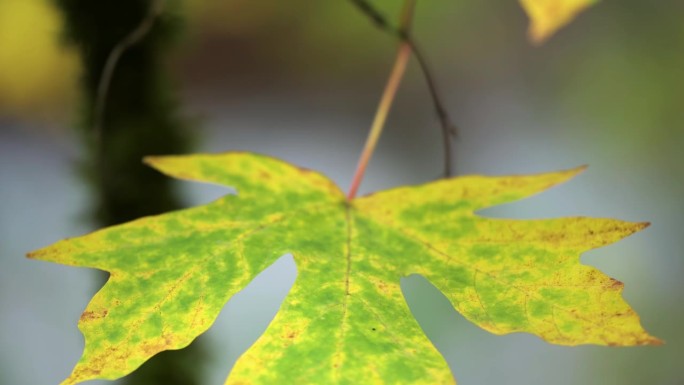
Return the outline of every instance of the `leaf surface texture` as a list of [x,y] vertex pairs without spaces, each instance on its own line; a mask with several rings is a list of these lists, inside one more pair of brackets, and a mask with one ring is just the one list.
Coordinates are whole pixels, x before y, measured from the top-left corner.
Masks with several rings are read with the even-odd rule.
[[399,278],[420,273],[446,295],[455,309],[472,322],[493,333],[528,332],[556,344],[640,345],[660,343],[642,329],[637,315],[621,297],[622,284],[591,267],[578,263],[581,252],[609,244],[645,227],[647,224],[585,217],[530,220],[491,219],[474,214],[477,210],[525,198],[570,178],[582,169],[535,175],[495,177],[470,176],[447,179],[418,186],[400,187],[348,201],[338,187],[323,175],[269,157],[247,153],[154,157],[145,161],[169,176],[230,186],[238,191],[207,205],[141,219],[56,243],[30,254],[31,258],[109,271],[109,281],[93,298],[78,323],[86,341],[83,355],[64,385],[95,379],[114,379],[127,375],[159,351],[182,348],[210,327],[227,301],[279,257],[291,252],[298,269],[297,279],[268,329],[237,362],[225,384],[455,384],[446,362],[423,333],[402,296]]

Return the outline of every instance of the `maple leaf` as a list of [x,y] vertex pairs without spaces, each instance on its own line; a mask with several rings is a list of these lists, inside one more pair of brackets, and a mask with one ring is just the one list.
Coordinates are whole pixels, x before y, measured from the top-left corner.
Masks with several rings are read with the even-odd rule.
[[528,35],[531,41],[536,44],[541,44],[555,33],[559,29],[571,22],[580,12],[599,1],[597,0],[519,0],[521,5],[528,15],[530,19],[530,25],[528,31]]
[[399,278],[420,273],[446,295],[458,312],[480,327],[497,334],[527,331],[555,344],[639,345],[660,343],[642,329],[637,315],[620,296],[623,284],[578,261],[581,252],[614,242],[648,225],[611,219],[573,218],[528,220],[491,219],[474,214],[477,210],[527,197],[568,179],[583,169],[526,176],[485,177],[471,176],[452,178],[417,186],[396,188],[348,201],[336,185],[324,176],[266,156],[247,153],[151,157],[145,162],[171,176],[236,187],[237,192],[203,206],[146,218],[60,242],[29,254],[31,258],[109,271],[109,281],[93,298],[78,323],[86,341],[83,356],[63,384],[74,384],[94,378],[115,379],[130,373],[157,352],[184,347],[209,328],[227,301],[279,257],[291,252],[298,268],[298,277],[269,328],[237,362],[226,384],[454,384],[448,365],[422,332],[402,296]]

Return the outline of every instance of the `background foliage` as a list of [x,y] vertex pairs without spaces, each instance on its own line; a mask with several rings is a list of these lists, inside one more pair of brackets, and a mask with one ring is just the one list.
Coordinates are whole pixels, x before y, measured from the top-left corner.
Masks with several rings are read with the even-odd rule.
[[[425,280],[406,279],[404,289],[419,320],[464,384],[509,383],[532,384],[677,384],[684,381],[678,358],[683,355],[682,275],[684,166],[683,92],[681,70],[684,66],[684,5],[680,0],[604,2],[589,10],[541,48],[530,47],[525,39],[526,19],[516,2],[458,0],[420,4],[414,30],[437,74],[447,105],[460,129],[455,158],[458,173],[523,173],[566,168],[588,163],[591,169],[573,182],[537,198],[487,212],[493,216],[540,217],[581,214],[653,221],[653,227],[616,245],[589,253],[584,260],[626,283],[625,297],[642,316],[645,327],[668,343],[663,347],[623,349],[554,347],[524,334],[497,338],[467,324]],[[200,151],[253,150],[314,166],[346,187],[395,50],[393,39],[378,31],[347,2],[279,1],[275,0],[216,2],[205,0],[182,3],[173,11],[185,22],[186,41],[168,62],[185,114],[199,118],[196,127]],[[72,127],[78,119],[78,67],[72,51],[59,47],[61,22],[42,0],[4,0],[0,8],[0,28],[0,197],[0,343],[11,348],[0,351],[0,383],[55,383],[65,376],[83,347],[75,324],[93,289],[88,272],[24,261],[22,253],[91,228],[83,218],[89,197],[81,179],[74,174],[74,162],[86,156]],[[413,65],[363,187],[366,191],[429,180],[440,174],[439,131],[423,82]],[[292,261],[284,258],[228,306],[211,332],[208,383],[220,384],[233,361],[262,332],[295,277]],[[187,203],[206,202],[223,191],[210,188],[186,190]],[[398,2],[376,1],[388,13],[396,12]]]

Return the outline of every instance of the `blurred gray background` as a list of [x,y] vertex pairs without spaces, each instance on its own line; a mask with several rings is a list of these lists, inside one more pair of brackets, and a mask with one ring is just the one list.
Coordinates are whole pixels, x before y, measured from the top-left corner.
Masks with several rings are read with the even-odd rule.
[[[531,335],[493,336],[464,320],[438,291],[420,277],[409,277],[401,283],[408,302],[426,333],[449,362],[459,384],[536,384],[684,385],[684,258],[684,122],[684,1],[602,1],[538,49],[525,41],[526,18],[516,2],[455,0],[437,2],[419,1],[414,32],[433,68],[446,105],[459,129],[454,164],[458,174],[500,174],[550,171],[588,164],[590,169],[570,182],[527,200],[487,210],[484,214],[497,217],[530,218],[583,215],[653,222],[651,227],[618,243],[585,254],[581,259],[625,283],[624,296],[639,314],[647,331],[667,341],[664,346],[624,348],[552,346]],[[394,56],[396,40],[379,31],[347,1],[187,1],[172,9],[183,22],[183,37],[166,64],[181,113],[191,121],[196,152],[251,151],[266,153],[325,173],[346,190]],[[0,384],[56,384],[68,375],[84,345],[75,324],[100,281],[91,271],[24,259],[25,252],[95,229],[86,212],[93,199],[76,165],[87,157],[82,138],[74,128],[80,119],[79,70],[74,49],[60,45],[62,20],[49,2],[39,0],[1,0],[0,5],[0,348]],[[427,89],[414,60],[409,69],[360,193],[433,180],[442,170],[440,132]],[[292,259],[286,255],[229,302],[211,330],[202,339],[208,347],[203,384],[222,384],[236,360],[264,330],[297,274]],[[226,191],[218,187],[178,182],[187,206],[209,202]],[[394,18],[400,2],[385,0],[374,4]]]

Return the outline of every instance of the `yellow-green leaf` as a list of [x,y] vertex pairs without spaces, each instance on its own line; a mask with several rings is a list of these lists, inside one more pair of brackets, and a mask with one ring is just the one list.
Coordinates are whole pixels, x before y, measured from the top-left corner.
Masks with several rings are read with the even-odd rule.
[[469,176],[443,180],[419,186],[398,188],[347,201],[343,193],[325,176],[269,157],[246,153],[147,158],[148,163],[170,176],[231,186],[238,192],[201,207],[146,218],[63,241],[29,254],[32,258],[72,265],[92,267],[110,272],[110,279],[89,304],[78,325],[86,340],[85,352],[64,385],[98,378],[113,379],[125,376],[159,351],[184,347],[212,324],[226,302],[282,254],[292,253],[298,269],[297,280],[265,334],[238,360],[226,384],[455,384],[447,365],[414,320],[400,290],[400,277],[420,273],[442,291],[461,314],[483,328],[497,334],[525,331],[557,344],[639,345],[660,343],[644,331],[635,312],[621,299],[622,284],[593,268],[578,263],[581,252],[614,242],[647,226],[613,219],[570,218],[535,220],[491,219],[474,214],[477,210],[527,197],[573,177],[580,169],[538,175],[499,177]]
[[536,44],[541,44],[551,36],[559,29],[571,22],[580,12],[599,1],[597,0],[519,0],[522,6],[530,19],[530,25],[528,31],[528,35],[531,41]]

